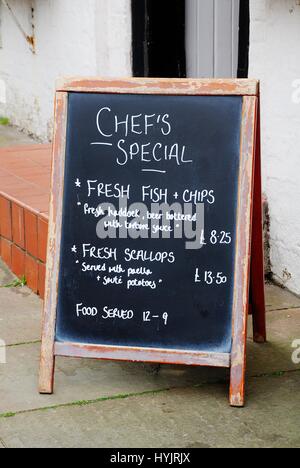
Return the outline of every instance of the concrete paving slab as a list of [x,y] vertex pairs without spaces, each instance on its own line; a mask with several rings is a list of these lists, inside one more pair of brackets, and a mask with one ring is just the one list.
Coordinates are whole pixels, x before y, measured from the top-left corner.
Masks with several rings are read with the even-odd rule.
[[276,311],[267,313],[267,326],[268,342],[264,344],[259,344],[253,343],[252,336],[252,318],[249,319],[248,336],[249,336],[248,343],[247,357],[248,365],[248,373],[253,376],[268,373],[284,371],[292,371],[300,368],[300,364],[294,364],[292,360],[292,355],[295,350],[292,346],[294,341],[300,339],[300,309],[292,309],[288,310]]
[[23,343],[34,342],[39,341],[41,336],[41,322],[42,308],[40,302],[35,295],[28,292],[28,295],[21,308],[19,306],[19,299],[20,295],[16,292],[1,290],[1,301],[2,305],[0,311],[0,339],[4,340],[7,346]]
[[[26,288],[14,288],[12,289],[0,289],[1,300],[0,315],[0,338],[5,340],[8,345],[31,343],[24,346],[8,346],[7,351],[7,364],[0,366],[1,375],[0,384],[0,413],[16,412],[70,403],[83,400],[94,400],[100,398],[177,387],[189,386],[206,382],[222,381],[228,377],[228,371],[221,369],[215,369],[163,366],[157,374],[155,366],[140,364],[95,361],[57,358],[55,395],[51,396],[40,396],[37,391],[40,345],[34,342],[40,338],[42,301]],[[248,357],[248,376],[252,376],[299,369],[300,365],[295,365],[292,361],[292,342],[300,337],[300,309],[268,312],[268,325],[269,343],[262,345],[254,344],[249,337]],[[2,265],[0,269],[0,285],[7,284],[15,277]],[[279,290],[278,296],[274,293],[274,297],[280,297],[283,290]],[[248,337],[252,336],[250,323]],[[224,395],[227,396],[227,388]]]
[[[227,380],[228,371],[221,369],[197,368],[190,367],[162,366],[159,372],[155,372],[155,367],[143,364],[110,362],[80,359],[62,358],[57,359],[55,394],[51,396],[40,396],[37,391],[40,344],[31,344],[26,346],[9,347],[7,351],[7,364],[1,367],[0,393],[1,397],[0,406],[0,414],[71,403],[75,401],[90,400],[122,394],[123,395],[161,389],[182,387],[211,382]],[[270,326],[269,331],[269,343],[263,345],[253,344],[252,339],[248,339],[248,364],[247,373],[248,377],[266,374],[278,373],[300,369],[300,364],[296,365],[292,361],[292,341],[300,337],[300,310],[288,312],[283,311],[268,314]],[[279,329],[285,332],[278,332],[276,323],[280,324]],[[226,397],[228,393],[228,387],[224,392]]]
[[42,309],[37,297],[29,292],[26,298],[21,309],[19,306],[19,299],[20,295],[16,292],[1,290],[1,300],[2,306],[0,310],[0,339],[4,340],[7,346],[23,343],[34,342],[39,341],[41,336],[41,321]]
[[1,261],[0,268],[0,300],[1,304],[0,309],[0,339],[4,340],[7,346],[20,343],[36,341],[40,339],[41,333],[41,323],[42,301],[26,287],[4,288],[3,286],[11,283],[15,278]]
[[280,310],[285,309],[300,308],[300,298],[299,298],[287,290],[272,284],[266,284],[266,307],[268,311]]
[[15,278],[15,277],[13,274],[1,259],[0,257],[0,287],[2,287],[12,282]]
[[116,362],[66,358],[60,358],[56,359],[55,388],[55,394],[51,396],[39,395],[37,390],[40,349],[40,344],[31,344],[26,346],[15,346],[7,349],[7,364],[0,366],[1,371],[0,388],[0,414],[64,404],[76,401],[89,400],[94,400],[99,398],[170,388],[194,385],[203,382],[217,381],[226,377],[226,369],[214,369],[183,367],[163,366],[158,373],[153,371],[154,367],[139,363],[122,363]]
[[37,143],[37,141],[28,136],[24,133],[19,131],[18,129],[14,127],[9,125],[7,126],[0,125],[0,147],[4,147],[22,145],[31,145]]
[[247,448],[300,448],[300,428],[299,424],[300,412],[300,371],[279,377],[252,378],[248,386],[248,403],[244,409],[229,408],[224,385],[218,384],[200,386],[199,388],[187,388],[123,399],[99,402],[85,406],[68,407],[17,415],[13,417],[0,420],[0,436],[5,446],[9,448],[45,447],[86,448],[98,447],[109,448],[135,448],[139,447],[162,448],[217,448],[224,447]]

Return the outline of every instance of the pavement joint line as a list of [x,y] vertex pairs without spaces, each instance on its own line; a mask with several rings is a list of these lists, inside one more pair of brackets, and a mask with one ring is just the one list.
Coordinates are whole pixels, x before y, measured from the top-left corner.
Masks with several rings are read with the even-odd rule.
[[300,305],[298,306],[293,306],[282,308],[268,309],[266,310],[267,314],[271,312],[276,312],[287,311],[291,310],[290,311],[298,310],[300,309]]
[[254,375],[247,377],[250,379],[255,378],[274,377],[281,377],[287,374],[291,374],[300,372],[300,368],[296,368],[298,369],[293,369],[282,371],[276,371],[269,373],[263,373]]
[[[17,347],[21,346],[25,346],[35,344],[40,344],[41,342],[41,340],[36,340],[32,341],[24,342],[9,344],[5,346],[8,348]],[[4,346],[0,346],[1,347],[6,347]]]
[[89,400],[85,400],[59,404],[45,407],[41,407],[27,410],[22,410],[14,412],[9,412],[0,414],[0,420],[9,418],[24,414],[28,414],[43,411],[53,410],[62,408],[81,407],[87,406],[98,403],[107,401],[120,400],[129,399],[127,398],[149,395],[154,395],[165,392],[169,391],[176,388],[167,387],[162,389],[152,390],[127,394],[121,394],[112,396],[102,397],[97,399]]
[[2,448],[7,448],[5,444],[5,443],[1,437],[0,438],[0,446],[2,446]]
[[[26,410],[22,410],[14,412],[8,412],[0,414],[0,420],[14,417],[19,415],[37,413],[37,412],[54,410],[63,408],[82,407],[89,406],[94,404],[108,401],[121,400],[137,397],[150,395],[154,395],[180,389],[193,389],[200,388],[206,385],[219,385],[228,383],[228,380],[224,379],[219,379],[219,380],[208,382],[204,382],[194,385],[182,387],[168,387],[160,389],[126,394],[122,394],[97,398],[99,399],[84,400],[58,404]],[[268,377],[281,377],[287,374],[300,372],[300,367],[299,369],[283,371],[278,371],[270,373],[253,375],[247,378],[249,379]]]

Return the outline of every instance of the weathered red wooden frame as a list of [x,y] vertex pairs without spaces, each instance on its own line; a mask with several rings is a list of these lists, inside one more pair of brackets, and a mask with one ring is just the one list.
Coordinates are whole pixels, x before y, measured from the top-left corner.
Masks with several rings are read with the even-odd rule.
[[[259,342],[266,342],[263,253],[261,175],[260,162],[259,93],[259,83],[255,80],[206,80],[174,79],[122,79],[116,80],[72,78],[58,82],[56,95],[55,114],[55,131],[53,149],[52,178],[46,283],[39,388],[41,394],[53,394],[55,360],[55,356],[63,356],[104,359],[222,367],[231,369],[230,390],[230,405],[239,407],[244,405],[245,395],[246,344],[247,336],[247,320],[250,303],[253,315],[254,339]],[[129,94],[243,96],[243,111],[241,131],[240,166],[237,224],[233,317],[233,342],[231,354],[225,354],[175,350],[80,344],[76,343],[61,343],[55,341],[55,331],[62,221],[68,92]],[[251,282],[251,292],[249,301],[249,287]]]

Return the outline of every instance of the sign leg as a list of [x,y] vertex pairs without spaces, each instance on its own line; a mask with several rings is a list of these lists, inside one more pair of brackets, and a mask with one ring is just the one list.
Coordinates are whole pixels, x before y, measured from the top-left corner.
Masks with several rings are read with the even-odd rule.
[[[233,407],[244,407],[245,403],[245,377],[246,363],[240,361],[240,365],[235,365],[231,367],[230,386],[230,405]],[[241,358],[242,360],[242,355]]]
[[42,348],[41,362],[40,365],[39,388],[39,394],[53,394],[54,384],[55,359],[53,352]]
[[56,312],[58,297],[58,290],[61,240],[62,218],[63,195],[64,191],[64,170],[65,164],[67,120],[68,97],[67,93],[57,92],[55,104],[55,129],[53,149],[50,207],[47,258],[46,278],[43,326],[40,369],[39,390],[41,394],[53,394],[55,362],[54,348],[55,344]]
[[230,405],[233,407],[244,407],[245,403],[245,390],[246,368],[246,357],[247,335],[248,313],[249,307],[248,300],[243,307],[243,317],[239,325],[239,336],[233,340],[233,348],[231,356],[230,383]]
[[264,279],[265,281],[264,266],[264,253],[262,199],[261,168],[261,151],[260,128],[260,119],[258,114],[256,144],[255,170],[254,185],[253,223],[252,240],[251,273],[251,296],[250,300],[253,318],[253,333],[254,341],[258,343],[265,343],[267,338],[266,329],[265,291]]
[[[232,344],[231,359],[230,394],[230,405],[236,407],[243,407],[245,402],[246,349],[247,343],[247,332],[249,305],[249,301],[251,244],[251,230],[253,218],[253,196],[254,182],[253,184],[255,157],[255,134],[257,122],[257,114],[258,98],[249,98],[245,97],[243,101],[243,115],[248,116],[243,121],[241,139],[242,143],[241,148],[241,160],[246,166],[245,172],[240,172],[249,174],[247,185],[242,189],[245,191],[244,196],[241,200],[239,208],[243,216],[239,219],[237,227],[237,250],[235,274],[236,276],[236,284],[234,292]],[[240,178],[240,187],[242,186]]]

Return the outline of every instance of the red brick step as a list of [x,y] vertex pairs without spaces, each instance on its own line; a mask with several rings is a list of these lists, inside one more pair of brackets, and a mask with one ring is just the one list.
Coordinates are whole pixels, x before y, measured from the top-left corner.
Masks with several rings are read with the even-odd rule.
[[51,145],[33,145],[29,146],[19,146],[0,149],[0,254],[3,260],[18,278],[26,277],[28,287],[43,298],[44,292],[46,253],[48,226],[51,160]]

